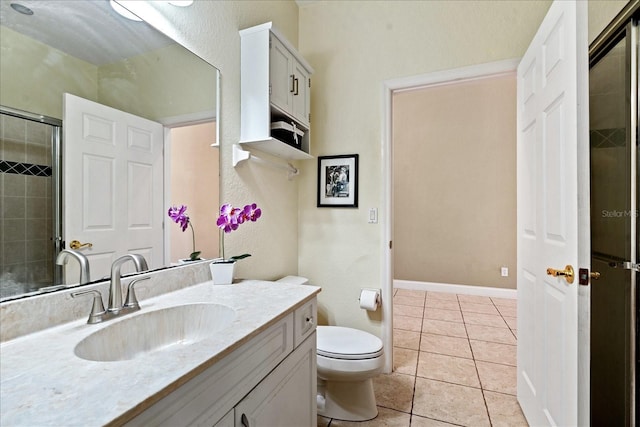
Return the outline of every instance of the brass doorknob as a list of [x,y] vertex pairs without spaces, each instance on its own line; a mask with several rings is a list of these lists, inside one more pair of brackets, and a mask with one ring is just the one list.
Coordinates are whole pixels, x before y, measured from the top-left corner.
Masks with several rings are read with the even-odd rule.
[[590,278],[593,280],[598,280],[600,278],[601,274],[600,272],[591,272],[590,274]]
[[564,270],[558,270],[551,268],[547,268],[547,275],[550,275],[556,277],[560,276],[564,277],[567,282],[567,283],[572,284],[575,276],[573,267],[571,265],[567,265]]
[[83,247],[93,248],[92,247],[92,243],[81,243],[80,241],[76,240],[72,240],[69,245],[71,249],[79,249]]

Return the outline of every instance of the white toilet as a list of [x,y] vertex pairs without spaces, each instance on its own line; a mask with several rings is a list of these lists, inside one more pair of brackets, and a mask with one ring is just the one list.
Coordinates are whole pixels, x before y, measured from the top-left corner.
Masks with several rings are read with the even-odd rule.
[[[363,421],[375,418],[378,414],[374,393],[372,379],[382,371],[384,363],[384,355],[382,341],[377,337],[367,332],[351,328],[336,326],[317,326],[317,335],[318,414],[330,418],[351,421]],[[308,280],[304,278],[295,276],[288,276],[278,281],[289,283],[300,284],[307,284]]]
[[382,371],[384,360],[382,341],[377,337],[369,333],[357,329],[335,326],[317,326],[317,333],[318,410],[318,414],[330,418],[351,421],[360,421],[369,420],[376,417],[378,413],[374,393],[372,379]]

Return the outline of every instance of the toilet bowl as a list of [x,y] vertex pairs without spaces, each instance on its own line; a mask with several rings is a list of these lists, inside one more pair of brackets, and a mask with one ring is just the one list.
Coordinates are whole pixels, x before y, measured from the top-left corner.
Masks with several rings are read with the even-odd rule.
[[357,329],[335,326],[317,326],[318,414],[330,418],[351,421],[365,421],[376,417],[378,413],[374,393],[372,379],[382,371],[384,363],[384,358],[382,342],[379,338],[369,333]]

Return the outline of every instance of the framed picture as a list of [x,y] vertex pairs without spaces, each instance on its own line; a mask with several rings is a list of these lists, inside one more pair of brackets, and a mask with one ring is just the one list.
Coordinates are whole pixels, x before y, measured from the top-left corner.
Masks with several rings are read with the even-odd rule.
[[318,188],[317,207],[358,207],[358,154],[351,154],[349,155],[323,156],[318,157]]

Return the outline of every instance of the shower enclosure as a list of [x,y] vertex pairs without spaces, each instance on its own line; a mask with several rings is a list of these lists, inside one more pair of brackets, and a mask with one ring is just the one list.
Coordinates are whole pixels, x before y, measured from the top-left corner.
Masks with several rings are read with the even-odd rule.
[[61,224],[60,215],[60,166],[59,151],[62,121],[5,107],[0,108],[0,299],[15,295],[28,293],[61,283],[61,269],[55,265],[55,258],[60,249]]
[[591,222],[591,260],[592,274],[601,275],[591,283],[591,425],[636,425],[638,400],[636,388],[638,376],[638,292],[638,181],[638,20],[640,13],[637,2],[631,7],[626,7],[590,47],[590,84]]

